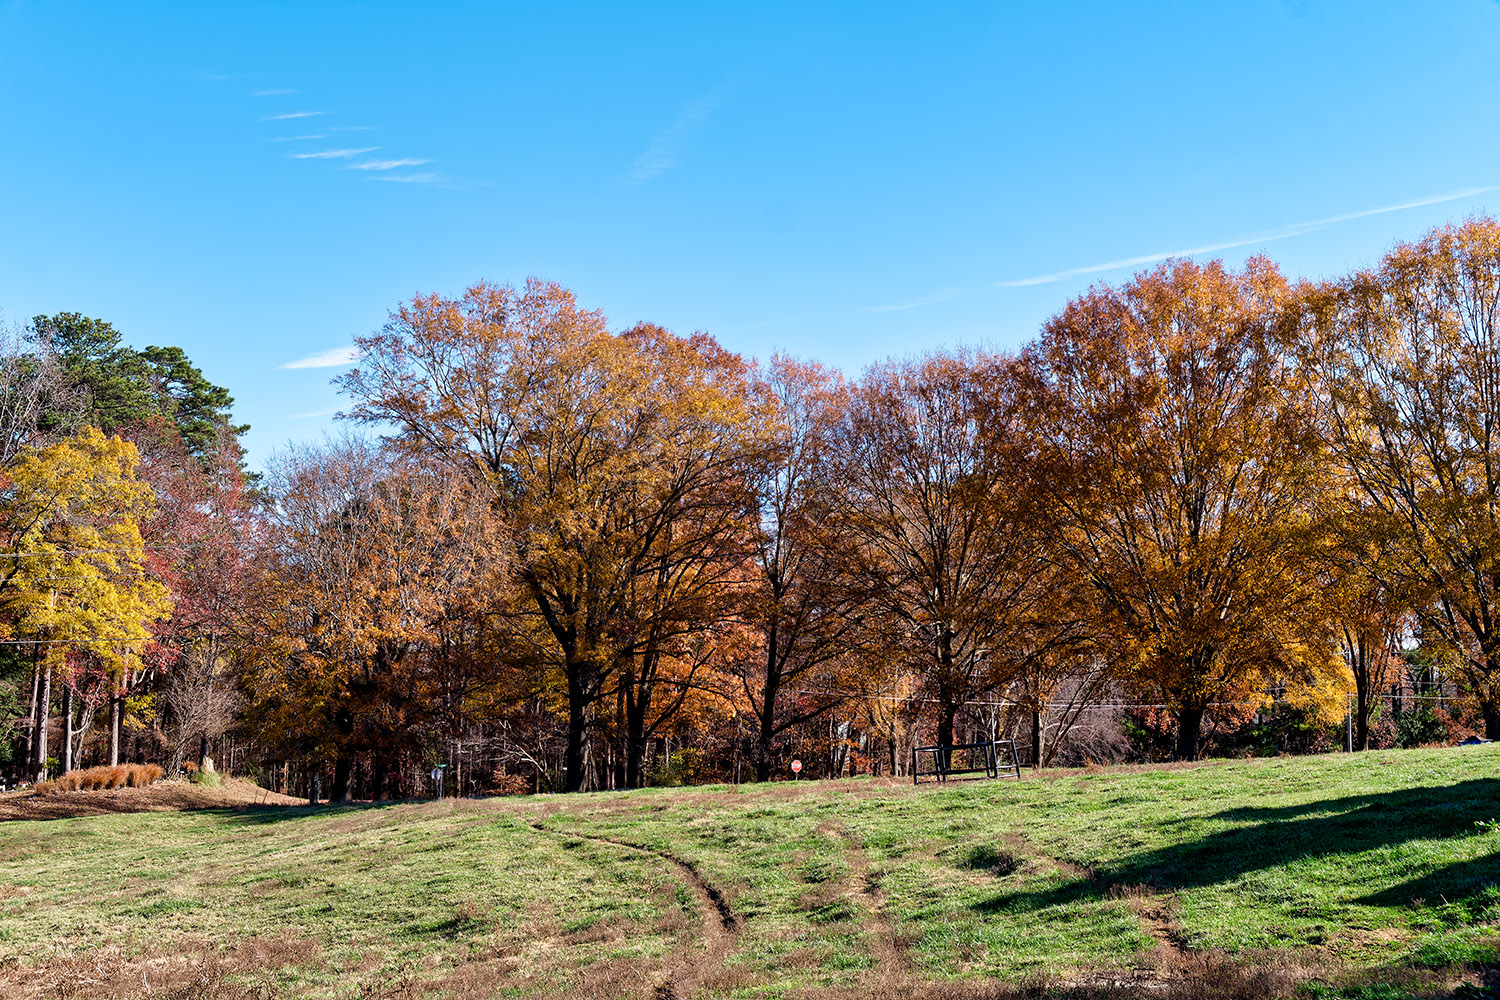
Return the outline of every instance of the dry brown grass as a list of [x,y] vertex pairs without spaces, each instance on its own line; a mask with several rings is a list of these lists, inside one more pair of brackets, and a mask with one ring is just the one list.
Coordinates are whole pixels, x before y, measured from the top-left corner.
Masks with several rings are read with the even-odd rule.
[[243,779],[225,779],[221,786],[216,788],[175,781],[159,781],[148,786],[122,786],[74,793],[43,792],[40,788],[19,792],[0,794],[0,820],[48,820],[114,813],[145,812],[266,805],[286,806],[305,805],[304,800],[276,794]]
[[280,938],[246,940],[228,951],[219,951],[207,940],[179,940],[169,948],[154,947],[133,955],[118,949],[99,949],[86,956],[62,955],[23,966],[14,960],[0,964],[0,995],[10,1000],[136,1000],[142,998],[177,1000],[282,1000],[285,995],[276,985],[271,973],[282,968],[317,966],[322,961],[319,947],[312,941]]
[[163,770],[155,764],[129,764],[114,766],[104,766],[70,771],[51,781],[44,782],[36,786],[36,793],[43,795],[71,792],[106,790],[126,787],[139,788],[150,786],[163,777]]

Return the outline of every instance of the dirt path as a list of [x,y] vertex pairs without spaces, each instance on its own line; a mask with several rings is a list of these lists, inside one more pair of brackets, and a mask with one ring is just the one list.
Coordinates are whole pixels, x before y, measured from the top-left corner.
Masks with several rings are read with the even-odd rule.
[[876,973],[882,981],[888,982],[906,976],[909,966],[906,954],[897,942],[894,921],[886,907],[886,899],[878,878],[870,869],[862,844],[848,828],[840,827],[838,832],[846,843],[853,874],[855,892],[864,904],[864,929],[871,953],[876,960]]
[[706,946],[706,954],[697,956],[682,954],[666,964],[664,981],[655,988],[655,1000],[679,1000],[691,996],[706,972],[721,966],[731,951],[741,928],[741,919],[734,912],[723,892],[704,877],[694,864],[673,853],[610,838],[551,828],[539,822],[530,822],[533,829],[551,836],[571,837],[625,849],[666,861],[695,896],[702,914],[702,931]]

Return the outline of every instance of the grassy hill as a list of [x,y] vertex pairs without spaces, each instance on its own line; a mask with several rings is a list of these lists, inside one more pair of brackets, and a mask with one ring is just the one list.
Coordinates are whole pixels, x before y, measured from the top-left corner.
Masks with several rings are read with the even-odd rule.
[[912,786],[864,780],[334,808],[251,806],[0,822],[0,994],[33,997],[687,997],[965,997],[1031,995],[1259,996],[1293,992],[1323,996],[1494,995],[1480,982],[1500,956],[1500,760],[1500,748],[1480,747],[1056,773],[1014,781]]

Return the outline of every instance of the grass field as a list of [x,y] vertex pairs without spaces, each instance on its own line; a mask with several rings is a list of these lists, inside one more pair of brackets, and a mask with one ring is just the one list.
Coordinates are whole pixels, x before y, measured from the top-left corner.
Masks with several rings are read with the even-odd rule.
[[1500,926],[1500,814],[1500,748],[1482,747],[1072,772],[924,787],[860,780],[314,809],[252,806],[0,823],[0,994],[38,997],[741,997],[1097,995],[1190,996],[1492,996]]

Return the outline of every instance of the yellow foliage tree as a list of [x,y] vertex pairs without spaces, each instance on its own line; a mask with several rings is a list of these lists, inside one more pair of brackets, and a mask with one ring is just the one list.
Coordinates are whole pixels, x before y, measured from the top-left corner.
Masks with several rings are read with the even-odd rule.
[[150,626],[171,613],[167,589],[147,574],[140,525],[155,506],[151,488],[135,476],[139,457],[134,445],[88,426],[76,435],[45,448],[24,452],[8,469],[3,503],[7,560],[0,581],[0,629],[38,643],[40,668],[43,672],[38,712],[37,769],[44,772],[46,757],[46,711],[53,668],[71,651],[103,668],[111,683],[111,763],[118,763],[120,706],[133,660],[139,665],[143,649],[152,641]]

